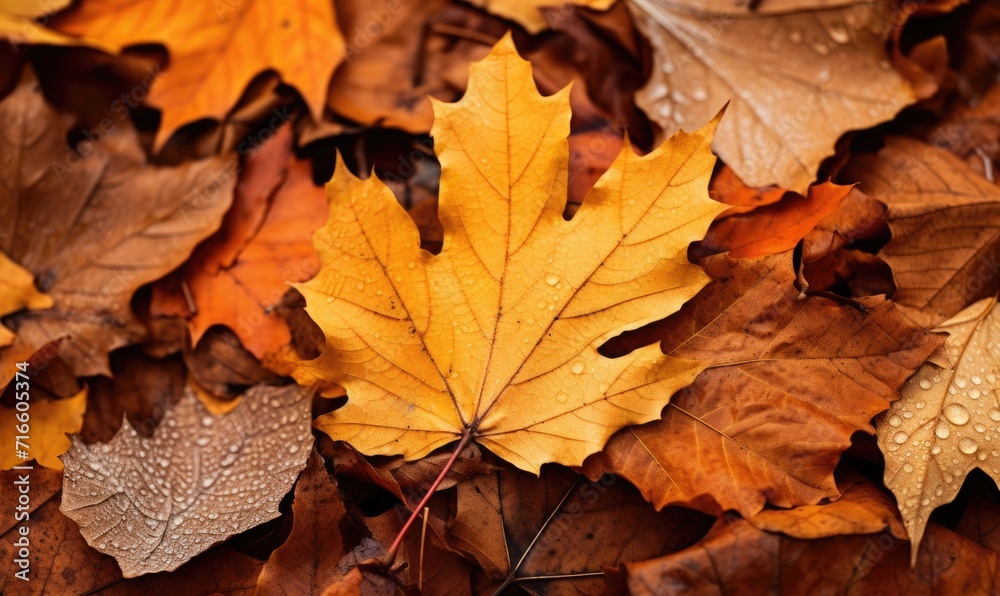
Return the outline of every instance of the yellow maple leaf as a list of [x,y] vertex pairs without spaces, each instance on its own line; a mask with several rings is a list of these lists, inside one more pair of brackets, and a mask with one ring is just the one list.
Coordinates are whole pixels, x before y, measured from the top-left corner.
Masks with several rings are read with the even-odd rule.
[[[25,309],[37,310],[51,308],[54,300],[48,295],[38,291],[33,284],[33,275],[28,271],[13,261],[4,253],[0,251],[0,317]],[[14,341],[14,334],[0,324],[0,347],[8,346]]]
[[35,395],[30,393],[29,407],[27,411],[29,428],[27,433],[15,432],[18,425],[25,423],[16,416],[25,412],[14,408],[0,407],[0,423],[4,429],[3,438],[0,442],[0,469],[5,470],[26,463],[16,455],[19,448],[15,441],[18,435],[27,436],[28,455],[41,466],[62,470],[64,465],[58,458],[69,449],[71,442],[66,433],[77,433],[81,430],[87,402],[87,388],[85,387],[74,396],[64,399],[34,399]]
[[543,98],[533,84],[530,65],[519,57],[508,34],[482,62],[472,65],[467,95],[454,105],[435,102],[434,146],[442,166],[439,213],[445,232],[441,255],[420,250],[417,228],[384,184],[373,177],[359,181],[339,162],[328,188],[330,219],[314,238],[323,269],[312,281],[297,286],[307,299],[307,311],[327,335],[327,348],[319,358],[302,364],[295,376],[300,383],[327,382],[344,386],[350,399],[343,408],[316,420],[318,428],[368,454],[401,454],[412,460],[455,440],[474,440],[521,468],[536,473],[544,462],[579,464],[621,427],[656,419],[674,391],[692,382],[704,364],[664,356],[655,345],[614,360],[600,355],[596,349],[610,337],[673,313],[704,286],[709,278],[686,258],[689,243],[701,237],[724,206],[709,199],[707,185],[715,159],[708,149],[718,118],[696,133],[678,133],[649,155],[639,158],[627,144],[571,221],[565,221],[570,110],[568,89]]

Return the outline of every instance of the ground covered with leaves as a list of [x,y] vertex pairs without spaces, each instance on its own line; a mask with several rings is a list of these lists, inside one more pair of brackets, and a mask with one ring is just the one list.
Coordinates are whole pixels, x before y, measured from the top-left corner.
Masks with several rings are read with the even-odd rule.
[[0,248],[0,591],[4,594],[1000,594],[1000,188],[1000,3],[980,0],[703,0],[365,0],[215,0],[30,0],[0,4]]

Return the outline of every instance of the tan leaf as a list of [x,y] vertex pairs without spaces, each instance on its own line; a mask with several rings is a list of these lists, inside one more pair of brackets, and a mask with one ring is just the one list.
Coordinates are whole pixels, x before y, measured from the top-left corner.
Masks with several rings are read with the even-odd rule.
[[996,297],[978,301],[936,329],[950,333],[944,347],[907,382],[902,391],[903,396],[878,422],[879,446],[886,459],[885,483],[895,494],[914,549],[914,561],[928,520],[934,509],[953,500],[970,472],[978,468],[1000,483],[1000,455],[995,444],[1000,440],[1000,400],[997,381],[1000,358],[994,338],[1000,330],[1000,310],[996,309]]
[[457,439],[473,440],[524,470],[536,471],[546,461],[579,464],[621,426],[655,418],[673,391],[689,383],[703,367],[695,361],[664,357],[652,346],[619,359],[603,358],[596,349],[608,338],[676,310],[708,281],[701,270],[686,260],[687,245],[700,237],[722,206],[710,200],[705,191],[714,160],[707,147],[717,119],[695,134],[680,133],[647,156],[639,157],[627,145],[570,222],[562,217],[566,201],[569,113],[566,91],[542,98],[534,88],[529,64],[519,58],[508,35],[471,71],[469,91],[458,104],[436,104],[435,147],[442,166],[439,214],[445,231],[443,251],[437,256],[420,249],[416,227],[386,186],[373,177],[361,182],[340,162],[328,188],[331,220],[315,236],[322,269],[315,279],[298,287],[307,300],[307,311],[328,337],[326,352],[301,366],[295,376],[304,385],[320,380],[343,385],[349,396],[346,406],[317,420],[318,428],[368,454],[401,454],[413,460]]
[[125,577],[173,570],[216,543],[278,516],[278,505],[307,461],[313,441],[310,431],[310,399],[294,386],[279,388],[260,386],[251,389],[232,413],[220,418],[210,415],[189,389],[174,409],[169,410],[151,438],[142,437],[127,422],[109,443],[88,446],[74,435],[72,448],[61,458],[66,467],[61,510],[76,522],[90,546],[117,559]]
[[726,102],[732,102],[712,144],[717,153],[749,186],[762,187],[772,183],[801,192],[814,180],[821,160],[833,152],[835,141],[847,130],[867,127],[891,118],[915,96],[901,76],[891,69],[877,25],[887,1],[762,3],[761,11],[749,10],[749,3],[713,2],[706,6],[693,2],[672,3],[665,0],[633,0],[629,2],[639,28],[648,36],[654,48],[653,76],[637,96],[637,102],[668,134],[711,118]]

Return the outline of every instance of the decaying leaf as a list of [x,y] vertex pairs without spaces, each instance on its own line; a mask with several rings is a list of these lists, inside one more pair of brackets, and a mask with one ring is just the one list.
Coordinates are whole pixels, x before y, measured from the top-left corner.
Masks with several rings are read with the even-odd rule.
[[435,105],[435,148],[442,166],[439,214],[445,230],[442,254],[434,255],[420,249],[417,229],[386,186],[373,177],[361,182],[340,161],[329,188],[330,220],[315,236],[322,269],[315,279],[298,287],[308,301],[307,311],[328,337],[327,349],[319,358],[302,364],[295,377],[306,386],[318,379],[343,385],[350,397],[345,407],[317,420],[318,428],[368,454],[401,454],[413,460],[459,438],[473,439],[520,468],[536,472],[546,461],[579,464],[621,426],[655,418],[671,394],[691,381],[704,366],[695,361],[664,357],[653,346],[612,361],[596,351],[606,339],[676,310],[706,283],[705,274],[686,260],[687,244],[700,237],[722,206],[710,200],[705,191],[714,160],[708,148],[717,119],[696,133],[679,133],[649,155],[640,158],[627,145],[570,222],[564,219],[568,150],[568,90],[543,98],[535,91],[528,64],[519,58],[509,35],[472,69],[469,90],[459,103]]
[[[33,74],[27,68],[17,89],[0,103],[0,119],[7,124],[7,133],[0,137],[0,150],[11,165],[0,186],[0,251],[34,274],[39,288],[54,299],[52,310],[23,312],[6,320],[22,342],[33,349],[65,337],[60,354],[78,376],[109,374],[107,352],[141,336],[143,332],[130,308],[130,299],[137,288],[166,274],[186,259],[198,242],[216,229],[231,201],[236,161],[221,157],[192,162],[176,167],[148,166],[134,130],[123,121],[98,144],[84,143],[78,153],[65,143],[69,126],[46,104]],[[8,353],[0,352],[0,362],[6,371],[12,367]]]
[[179,273],[179,280],[166,280],[156,286],[151,310],[155,315],[180,314],[188,317],[192,343],[197,344],[212,325],[224,325],[236,333],[243,345],[258,358],[277,351],[292,339],[286,324],[273,310],[287,290],[289,281],[303,281],[315,275],[317,263],[310,234],[324,223],[327,211],[323,189],[313,184],[310,162],[296,160],[292,152],[292,130],[286,126],[278,130],[273,138],[255,152],[243,171],[236,186],[233,208],[225,215],[220,231],[200,245]]
[[120,429],[126,418],[140,434],[150,437],[166,412],[173,408],[183,395],[187,384],[187,376],[182,359],[176,356],[159,359],[152,358],[133,350],[114,351],[110,356],[112,377],[95,377],[89,380],[88,402],[84,418],[84,425],[78,434],[85,443],[109,442]]
[[593,478],[604,472],[619,474],[637,486],[656,507],[673,504],[691,506],[716,515],[732,509],[747,517],[756,513],[767,503],[784,507],[813,503],[839,493],[832,473],[855,431],[874,432],[870,420],[898,396],[897,390],[943,341],[910,321],[884,297],[862,298],[853,306],[815,297],[803,298],[793,284],[795,276],[790,253],[756,260],[731,260],[719,255],[704,262],[715,282],[672,317],[604,348],[616,354],[631,347],[628,342],[649,342],[651,338],[662,339],[661,348],[669,357],[707,362],[710,366],[692,385],[674,396],[658,422],[621,430],[600,454],[587,462],[587,474]]
[[28,455],[40,465],[61,470],[63,466],[59,458],[70,446],[69,433],[78,433],[82,427],[87,401],[87,391],[85,387],[74,396],[64,399],[47,399],[31,394],[28,425],[29,432],[16,432],[16,427],[23,422],[16,418],[20,410],[0,406],[0,423],[5,430],[0,441],[0,469],[6,470],[18,465],[23,465],[28,462],[16,456],[15,440],[19,434],[25,436],[23,440],[28,446]]
[[466,0],[470,3],[502,17],[516,21],[532,33],[537,33],[549,27],[543,9],[547,7],[557,7],[561,10],[574,10],[576,5],[597,10],[607,10],[616,0]]
[[[432,513],[425,539],[415,532],[408,535],[400,548],[390,581],[378,564],[357,565],[367,559],[380,558],[386,553],[383,545],[390,544],[400,531],[403,521],[397,511],[391,510],[377,516],[365,519],[364,523],[370,530],[373,539],[363,540],[350,556],[341,561],[341,568],[345,571],[351,567],[357,566],[345,577],[346,581],[340,587],[342,591],[332,591],[327,594],[350,596],[359,592],[346,589],[351,580],[351,574],[360,571],[363,577],[360,593],[365,594],[388,594],[395,592],[393,584],[402,588],[402,593],[449,594],[460,596],[472,596],[470,576],[473,564],[446,544],[439,531],[442,524]],[[418,588],[422,574],[423,580],[422,588]],[[423,552],[423,565],[421,565],[421,552]]]
[[1000,311],[995,297],[977,302],[937,328],[950,334],[944,347],[907,382],[902,391],[903,396],[880,420],[878,426],[879,446],[886,459],[885,485],[894,492],[914,549],[912,557],[915,562],[927,522],[934,509],[953,500],[970,472],[978,468],[1000,483],[1000,396],[997,375],[1000,370],[1000,352],[995,339],[1000,329]]
[[[612,579],[616,585],[634,595],[748,593],[827,594],[990,594],[1000,589],[1000,578],[997,574],[997,555],[938,525],[931,525],[916,568],[910,570],[907,543],[888,530],[881,531],[882,520],[871,526],[869,533],[858,535],[838,535],[839,530],[850,529],[852,534],[863,528],[844,527],[843,520],[835,519],[850,505],[833,503],[808,512],[814,524],[829,527],[834,533],[808,540],[788,536],[777,526],[773,532],[755,527],[754,519],[724,517],[698,545],[663,558],[626,566],[621,575]],[[851,503],[857,496],[866,499],[853,506],[875,506],[875,502],[858,491],[848,490],[841,499]],[[891,502],[882,498],[875,519],[895,517]],[[774,513],[774,519],[783,515],[793,527],[805,512],[794,510]]]
[[[8,258],[4,253],[0,251],[0,318],[24,309],[37,310],[51,308],[53,304],[52,298],[36,289],[33,282],[33,277],[31,273]],[[5,347],[14,341],[14,335],[0,323],[0,347]]]
[[972,498],[966,508],[965,514],[955,529],[955,531],[982,546],[996,552],[1000,552],[1000,506],[995,499],[981,498]]
[[160,43],[171,53],[169,71],[152,85],[148,103],[163,110],[163,119],[157,135],[157,145],[161,146],[179,126],[203,118],[221,119],[236,102],[253,77],[268,69],[275,69],[286,82],[300,91],[316,121],[321,119],[331,75],[345,53],[343,38],[337,27],[332,3],[328,0],[305,0],[293,4],[275,3],[262,0],[189,1],[184,3],[158,0],[87,0],[54,21],[53,28],[64,33],[88,36],[116,46]]
[[661,556],[693,544],[711,526],[711,518],[678,508],[672,508],[657,512],[627,483],[610,475],[591,482],[563,468],[547,468],[539,478],[514,470],[506,469],[490,475],[479,476],[458,486],[453,519],[449,519],[447,539],[449,544],[473,557],[491,579],[490,593],[501,591],[500,586],[516,583],[532,592],[552,594],[600,594],[604,583],[592,575],[604,567]]
[[706,4],[691,1],[633,0],[629,2],[639,28],[650,38],[655,54],[652,78],[637,96],[637,103],[668,133],[708,119],[727,102],[732,102],[712,144],[717,153],[747,184],[759,188],[773,183],[800,192],[815,179],[820,160],[833,153],[834,142],[847,130],[867,127],[888,119],[914,100],[914,93],[900,75],[891,69],[877,22],[888,5],[884,0],[764,2],[760,3],[717,1]]
[[169,410],[151,438],[140,436],[127,422],[109,443],[87,445],[74,435],[72,448],[61,458],[66,467],[61,510],[76,522],[90,546],[116,558],[126,578],[175,568],[218,542],[278,516],[278,505],[306,463],[313,441],[310,431],[310,399],[296,386],[277,388],[260,386],[250,389],[234,412],[220,418],[211,415],[189,390],[173,410]]
[[996,294],[1000,287],[1000,189],[972,170],[960,159],[946,151],[913,139],[891,137],[877,154],[858,155],[843,173],[843,178],[860,181],[861,190],[887,205],[887,221],[893,237],[879,254],[891,267],[897,290],[893,296],[894,301],[907,308],[911,317],[929,327],[939,324],[975,301]]
[[291,534],[284,544],[273,552],[264,567],[257,583],[257,589],[259,594],[321,594],[329,586],[343,579],[343,575],[338,568],[338,563],[346,555],[344,541],[340,529],[341,520],[347,513],[336,487],[325,470],[322,457],[314,452],[296,486],[293,507],[293,526]]

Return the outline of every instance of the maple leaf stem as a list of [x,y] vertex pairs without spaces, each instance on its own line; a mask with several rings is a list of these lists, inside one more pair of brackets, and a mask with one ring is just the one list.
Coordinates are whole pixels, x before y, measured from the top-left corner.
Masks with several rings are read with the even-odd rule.
[[423,498],[413,510],[410,516],[387,551],[381,561],[381,566],[387,570],[391,568],[399,548],[408,531],[418,517],[424,510],[426,505],[472,438],[472,431],[467,429],[450,458],[429,488]]

